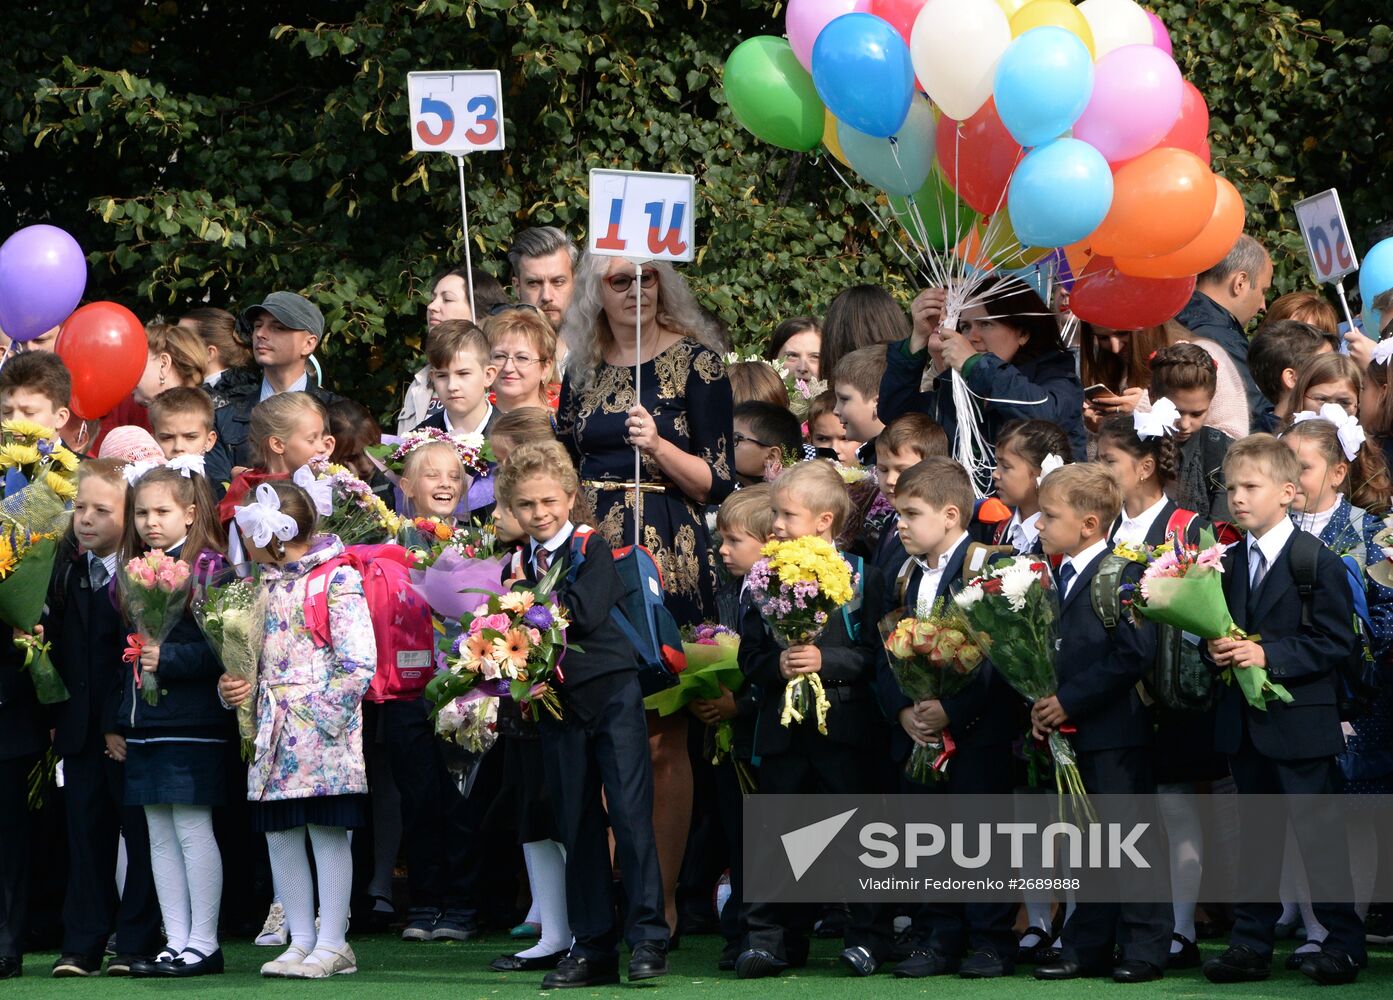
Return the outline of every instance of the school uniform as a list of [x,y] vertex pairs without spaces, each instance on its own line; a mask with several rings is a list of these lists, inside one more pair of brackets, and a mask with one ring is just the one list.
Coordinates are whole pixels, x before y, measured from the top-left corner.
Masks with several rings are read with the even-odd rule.
[[[1010,794],[1014,785],[1012,742],[1021,730],[1021,700],[985,660],[965,689],[940,699],[957,749],[947,766],[945,782],[927,786],[912,781],[902,772],[914,744],[898,721],[900,712],[913,704],[897,685],[886,656],[879,657],[876,669],[876,695],[891,726],[891,755],[899,771],[899,792],[915,794]],[[1016,903],[971,903],[933,902],[913,907],[913,948],[931,950],[954,965],[965,951],[990,950],[1003,960],[1009,973],[1017,943],[1012,927]],[[933,564],[914,558],[903,572],[905,615],[927,615],[938,601],[948,602],[963,586],[964,565],[972,538],[966,532]],[[896,604],[900,593],[887,591],[887,603]]]
[[[756,607],[751,605],[741,618],[739,664],[748,681],[759,685],[764,696],[754,726],[753,756],[759,761],[759,794],[854,793],[876,790],[878,773],[885,768],[875,749],[883,728],[872,689],[880,641],[876,623],[868,618],[884,603],[883,578],[874,568],[865,566],[860,590],[861,608],[835,612],[816,645],[823,655],[820,675],[830,706],[826,720],[827,735],[819,734],[812,714],[802,722],[785,727],[779,723],[787,685],[779,669],[780,648]],[[817,908],[765,902],[745,903],[743,915],[747,928],[747,949],[765,951],[781,962],[799,966],[807,960],[808,936]],[[854,903],[844,940],[847,948],[864,947],[877,964],[889,957],[890,934],[875,906]]]
[[568,652],[562,664],[564,678],[558,689],[563,715],[559,721],[543,710],[539,715],[544,758],[560,839],[566,850],[566,899],[574,940],[569,955],[602,966],[616,961],[620,932],[616,917],[607,821],[615,836],[615,858],[623,877],[628,909],[624,937],[632,950],[644,944],[666,950],[669,936],[657,850],[652,825],[653,785],[646,724],[634,652],[609,616],[625,593],[608,544],[597,532],[587,538],[584,560],[571,580],[573,526],[568,522],[549,542],[529,545],[524,562],[524,577],[530,584],[540,579],[558,559],[565,568],[554,594],[570,616],[567,641],[585,650]]
[[449,434],[475,434],[487,437],[500,414],[496,407],[488,403],[485,416],[475,428],[456,427],[452,423],[447,412],[442,408],[432,413],[413,427],[412,430],[436,429]]
[[[115,732],[123,669],[121,657],[126,631],[115,604],[112,580],[117,557],[100,558],[65,543],[58,554],[43,625],[53,644],[52,659],[69,692],[69,699],[53,707],[54,749],[63,759],[68,843],[68,882],[63,908],[64,937],[61,952],[100,961],[114,924],[118,956],[151,955],[159,948],[160,914],[152,875],[146,819],[142,808],[124,805],[125,765],[106,756],[105,734]],[[127,864],[125,880],[118,895],[116,880],[117,844],[123,834],[126,842]]]
[[[1062,559],[1056,576],[1061,597],[1056,646],[1057,697],[1076,732],[1069,737],[1077,753],[1077,766],[1085,788],[1091,794],[1126,796],[1150,795],[1156,791],[1152,714],[1136,687],[1156,656],[1155,626],[1123,622],[1109,631],[1093,609],[1090,593],[1092,580],[1111,546],[1102,538],[1084,552]],[[1080,903],[1062,932],[1062,956],[1065,962],[1076,962],[1083,974],[1112,968],[1115,948],[1122,963],[1144,962],[1158,971],[1165,968],[1174,925],[1170,903],[1117,901],[1109,903]],[[1150,829],[1140,843],[1145,856],[1158,856],[1154,833]],[[1142,567],[1132,564],[1123,572],[1123,582],[1136,583]]]
[[[1351,627],[1352,603],[1342,561],[1325,547],[1320,550],[1308,624],[1303,624],[1303,605],[1288,555],[1297,529],[1286,517],[1260,538],[1248,537],[1225,556],[1224,587],[1230,613],[1243,631],[1261,635],[1269,679],[1286,687],[1293,702],[1270,701],[1263,712],[1249,707],[1237,683],[1225,687],[1217,708],[1216,748],[1227,755],[1239,794],[1333,795],[1340,788],[1336,756],[1345,746],[1337,707],[1336,663],[1354,653],[1357,643]],[[1306,805],[1288,817],[1311,882],[1325,887],[1323,898],[1353,899],[1347,854],[1330,843],[1328,830],[1344,828],[1333,796],[1328,809]],[[1275,902],[1250,902],[1237,905],[1230,944],[1247,946],[1263,958],[1270,959],[1281,906]],[[1315,916],[1328,932],[1324,948],[1343,951],[1359,964],[1366,956],[1363,926],[1351,903],[1314,903]],[[1243,873],[1272,872],[1281,868],[1284,840],[1268,831],[1239,828],[1243,845],[1239,879],[1252,883]]]
[[29,675],[22,668],[24,654],[9,641],[0,641],[0,960],[18,961],[22,955],[26,936],[30,881],[30,850],[31,816],[28,806],[28,776],[48,745],[47,727]]
[[908,557],[898,530],[899,516],[896,512],[885,524],[868,561],[882,576],[887,581],[891,580]]

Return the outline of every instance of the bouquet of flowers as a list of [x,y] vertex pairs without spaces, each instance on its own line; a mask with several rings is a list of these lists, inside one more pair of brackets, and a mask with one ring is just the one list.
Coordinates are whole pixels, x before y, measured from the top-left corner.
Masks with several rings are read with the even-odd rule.
[[293,480],[314,497],[322,518],[319,530],[338,536],[345,546],[380,542],[395,537],[402,523],[369,485],[346,468],[319,457],[297,471]]
[[[833,614],[854,598],[856,581],[847,562],[830,543],[811,535],[796,539],[770,542],[762,550],[763,558],[756,562],[747,576],[747,582],[754,600],[775,638],[783,647],[812,644],[822,634]],[[816,672],[795,677],[786,686],[781,722],[784,726],[803,721],[811,710],[815,712],[818,731],[825,736],[827,714],[830,706],[820,677]]]
[[117,567],[118,589],[124,614],[135,630],[128,637],[123,660],[132,665],[136,685],[147,704],[157,705],[160,694],[156,677],[141,670],[139,661],[142,648],[146,645],[158,645],[168,636],[179,619],[189,594],[192,582],[189,565],[158,548]]
[[789,399],[789,409],[802,423],[807,420],[812,400],[829,388],[828,383],[820,379],[807,379],[794,375],[780,358],[771,360],[758,356],[743,356],[736,352],[730,352],[725,355],[724,360],[727,365],[743,362],[760,362],[770,365],[784,383]]
[[[1116,553],[1146,566],[1138,585],[1125,587],[1123,597],[1133,613],[1206,639],[1231,638],[1258,641],[1260,637],[1247,634],[1235,624],[1228,610],[1222,582],[1224,545],[1216,543],[1213,533],[1207,529],[1201,535],[1198,547],[1186,545],[1176,538],[1151,550],[1136,546],[1119,549]],[[1255,666],[1236,670],[1225,670],[1223,676],[1226,682],[1233,683],[1236,679],[1247,701],[1253,708],[1265,711],[1268,701],[1292,702],[1292,697],[1285,687],[1270,680],[1265,668]]]
[[476,754],[482,754],[491,749],[497,739],[497,723],[499,698],[485,695],[476,690],[468,695],[457,698],[441,706],[436,716],[436,734]]
[[[902,617],[903,609],[893,612],[881,620],[879,627],[893,676],[902,692],[914,702],[937,699],[959,693],[975,675],[983,659],[983,651],[969,637],[966,624],[955,606],[946,606],[939,600],[926,617]],[[914,746],[904,772],[911,780],[921,783],[945,779],[948,763],[956,753],[956,745],[949,730],[943,729],[936,744]]]
[[[1002,562],[964,587],[954,599],[964,616],[972,636],[1008,684],[1031,703],[1055,693],[1058,686],[1055,665],[1058,601],[1047,564],[1031,554]],[[1048,741],[1055,766],[1056,787],[1061,800],[1067,791],[1076,814],[1092,820],[1096,818],[1077,768],[1075,753],[1064,732],[1053,731]]]
[[485,694],[496,697],[506,695],[523,705],[538,704],[560,719],[561,708],[553,684],[565,681],[560,665],[567,649],[566,634],[569,623],[564,609],[551,594],[562,567],[559,562],[535,588],[487,595],[460,618],[461,633],[452,640],[447,633],[440,646],[442,669],[428,684],[424,694],[433,703],[437,715],[443,707],[479,688]]
[[[248,682],[255,690],[266,623],[267,597],[255,576],[240,576],[238,568],[230,568],[212,579],[192,604],[194,618],[228,674]],[[257,728],[255,715],[256,699],[252,696],[235,709],[244,759],[250,759]]]
[[[58,543],[70,520],[69,502],[76,496],[77,457],[62,444],[57,432],[26,420],[8,420],[0,424],[0,474],[3,478],[3,499],[0,503],[0,620],[23,633],[32,633],[42,614]],[[25,650],[25,668],[30,674],[40,703],[51,704],[66,700],[68,694],[48,655],[50,644],[31,634],[14,639],[17,646]]]
[[456,621],[479,604],[477,594],[502,594],[505,589],[501,582],[508,555],[500,552],[493,523],[449,526],[435,519],[418,518],[408,524],[414,535],[408,553],[411,564],[410,576],[413,589],[443,620]]
[[687,668],[678,675],[678,683],[645,698],[645,707],[664,716],[675,714],[693,700],[720,698],[722,686],[731,691],[738,690],[744,681],[737,661],[739,644],[739,635],[730,629],[710,623],[683,628],[683,649],[687,659]]

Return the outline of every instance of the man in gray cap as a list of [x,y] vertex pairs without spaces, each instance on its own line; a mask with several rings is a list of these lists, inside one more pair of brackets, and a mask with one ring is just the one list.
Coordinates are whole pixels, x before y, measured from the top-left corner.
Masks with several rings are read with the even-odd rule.
[[216,444],[206,457],[207,478],[219,496],[232,478],[234,468],[249,466],[252,460],[251,446],[248,441],[251,412],[256,404],[278,393],[305,391],[326,405],[339,398],[320,384],[308,371],[309,360],[323,334],[324,320],[321,311],[306,298],[294,292],[276,291],[268,295],[262,303],[244,310],[239,323],[250,331],[252,353],[262,372],[259,385],[252,379],[229,390],[227,402],[215,412]]

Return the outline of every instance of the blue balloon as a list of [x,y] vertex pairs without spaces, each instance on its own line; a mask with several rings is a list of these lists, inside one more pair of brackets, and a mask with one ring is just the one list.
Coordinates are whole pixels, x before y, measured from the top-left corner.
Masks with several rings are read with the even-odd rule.
[[1012,177],[1008,190],[1008,210],[1013,228],[1022,245],[1038,247],[1060,247],[1079,241],[1095,230],[1108,213],[1113,197],[1113,176],[1105,158],[1091,144],[1072,138],[1060,138],[1034,149],[1024,157]]
[[1365,333],[1372,338],[1378,339],[1382,323],[1387,321],[1373,306],[1374,298],[1393,287],[1393,238],[1382,240],[1366,253],[1360,267],[1358,279]]
[[914,72],[907,45],[896,29],[884,20],[871,14],[858,12],[843,15],[831,21],[817,36],[812,52],[812,76],[818,93],[835,117],[868,136],[886,138],[894,134],[906,118],[914,92]]
[[906,197],[917,194],[927,180],[934,158],[936,124],[931,106],[927,99],[921,98],[913,101],[903,123],[889,139],[867,135],[843,122],[837,122],[837,136],[843,153],[850,164],[864,180],[891,195]]
[[1077,36],[1061,27],[1043,26],[1027,31],[1012,42],[999,61],[994,78],[994,97],[997,111],[1003,124],[1017,142],[1026,147],[1039,146],[1059,136],[1071,128],[1088,105],[1094,83],[1093,60],[1086,45]]

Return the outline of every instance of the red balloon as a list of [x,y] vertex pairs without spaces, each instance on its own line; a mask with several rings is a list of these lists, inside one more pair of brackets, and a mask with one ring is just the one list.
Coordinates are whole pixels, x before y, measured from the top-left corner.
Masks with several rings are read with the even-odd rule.
[[1195,278],[1165,279],[1141,278],[1124,275],[1115,268],[1111,259],[1104,257],[1094,257],[1087,269],[1087,273],[1076,280],[1069,299],[1069,308],[1081,321],[1115,329],[1137,329],[1160,325],[1178,314],[1191,298],[1195,287]]
[[993,99],[989,101],[967,121],[959,122],[945,116],[939,119],[936,131],[937,162],[949,183],[968,205],[982,215],[992,215],[1006,203],[1005,194],[1012,174],[1023,154],[1023,149],[1010,135],[998,116]]
[[55,343],[55,351],[69,370],[72,381],[71,410],[82,419],[99,419],[107,414],[136,387],[147,363],[148,343],[142,323],[130,310],[114,302],[100,301],[83,306],[72,313],[62,325]]
[[928,0],[872,0],[869,12],[890,23],[909,44],[915,21],[920,11]]
[[1159,142],[1159,146],[1181,148],[1200,155],[1206,145],[1209,128],[1209,110],[1202,94],[1189,80],[1183,82],[1183,93],[1181,110],[1175,123],[1165,137]]

